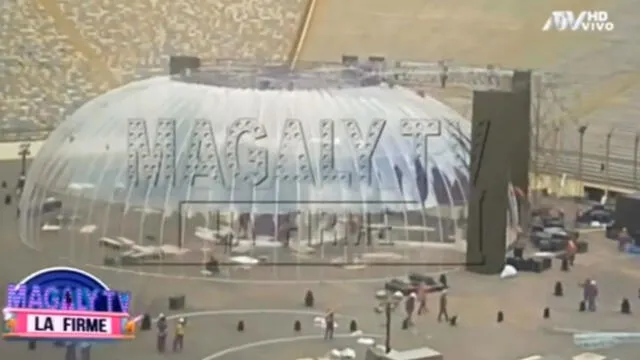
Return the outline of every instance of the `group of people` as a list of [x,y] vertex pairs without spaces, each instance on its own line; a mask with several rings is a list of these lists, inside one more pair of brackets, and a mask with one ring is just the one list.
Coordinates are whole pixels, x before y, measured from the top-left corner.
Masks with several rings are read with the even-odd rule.
[[[19,199],[22,194],[24,187],[26,183],[26,175],[22,172],[17,179],[17,184],[15,190],[16,202],[19,202]],[[4,205],[11,205],[12,201],[13,201],[13,197],[10,191],[6,191],[10,188],[8,184],[4,179],[0,184],[0,188],[5,192],[4,199]],[[20,215],[20,210],[19,206],[16,206],[16,215],[19,219]]]
[[[427,302],[427,298],[428,290],[427,286],[422,284],[418,287],[417,292],[413,292],[409,294],[404,301],[406,317],[405,317],[404,321],[408,327],[413,323],[414,314],[419,316],[428,313]],[[449,322],[450,318],[448,310],[448,291],[445,289],[440,292],[439,299],[439,303],[437,317],[437,321],[440,322],[444,319],[444,321]],[[417,312],[416,309],[416,304],[417,306]]]
[[[166,344],[168,333],[168,322],[166,317],[164,314],[160,314],[158,318],[156,323],[157,331],[157,351],[163,354],[166,350]],[[184,338],[185,332],[186,322],[184,318],[180,318],[175,325],[173,342],[172,345],[172,350],[175,352],[179,352],[183,350],[184,344]]]
[[[428,313],[427,301],[428,287],[423,284],[418,287],[417,292],[412,292],[404,298],[405,316],[403,322],[407,327],[413,325],[414,315],[420,316]],[[451,320],[448,310],[448,291],[445,289],[440,292],[438,306],[437,319],[438,323],[443,321],[448,322]],[[332,340],[334,335],[335,327],[335,314],[333,310],[329,310],[325,315],[324,320],[324,340]]]

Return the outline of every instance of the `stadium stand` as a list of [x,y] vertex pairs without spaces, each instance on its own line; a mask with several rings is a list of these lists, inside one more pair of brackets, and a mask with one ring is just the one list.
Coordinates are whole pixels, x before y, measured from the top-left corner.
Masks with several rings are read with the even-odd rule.
[[293,45],[307,0],[202,0],[197,2],[181,0],[142,0],[131,2],[100,0],[75,1],[9,0],[2,3],[2,13],[0,17],[0,70],[3,80],[0,96],[0,133],[16,129],[36,129],[49,128],[62,120],[65,114],[96,95],[135,79],[166,70],[169,55],[195,55],[205,58],[245,58],[269,61],[285,61]]
[[27,2],[16,1],[5,3],[0,22],[0,50],[2,54],[1,70],[3,81],[0,96],[0,112],[2,116],[2,130],[13,128],[19,129],[48,127],[50,122],[61,119],[65,109],[84,98],[93,95],[100,90],[88,80],[89,63],[67,45],[64,36],[58,32],[52,20],[40,12]]

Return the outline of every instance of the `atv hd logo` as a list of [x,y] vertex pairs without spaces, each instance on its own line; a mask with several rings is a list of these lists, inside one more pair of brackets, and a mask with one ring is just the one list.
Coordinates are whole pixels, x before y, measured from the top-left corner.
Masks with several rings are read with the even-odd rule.
[[542,28],[542,31],[546,32],[554,30],[560,32],[568,31],[575,32],[610,32],[614,30],[615,26],[613,22],[609,21],[609,16],[607,11],[592,10],[588,10],[577,13],[573,11],[553,11]]

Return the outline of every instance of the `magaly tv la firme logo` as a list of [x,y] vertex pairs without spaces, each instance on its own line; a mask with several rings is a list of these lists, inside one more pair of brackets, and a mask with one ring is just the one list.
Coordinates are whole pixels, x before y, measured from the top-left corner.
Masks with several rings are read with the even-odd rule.
[[135,338],[136,324],[140,317],[132,318],[128,315],[131,301],[131,292],[110,289],[103,281],[91,274],[79,269],[64,267],[53,267],[41,270],[31,274],[20,281],[8,285],[6,293],[6,304],[3,310],[3,336],[4,340],[72,341],[106,341],[129,340]]

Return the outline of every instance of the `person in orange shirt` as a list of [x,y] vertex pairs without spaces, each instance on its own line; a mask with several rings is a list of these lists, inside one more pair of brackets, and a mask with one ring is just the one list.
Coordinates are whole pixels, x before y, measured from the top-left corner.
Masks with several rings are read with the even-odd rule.
[[127,335],[134,335],[135,333],[136,323],[134,320],[130,320],[126,322],[125,327],[125,331]]
[[5,321],[7,331],[10,332],[10,333],[15,331],[16,324],[16,320],[13,318],[12,318]]

